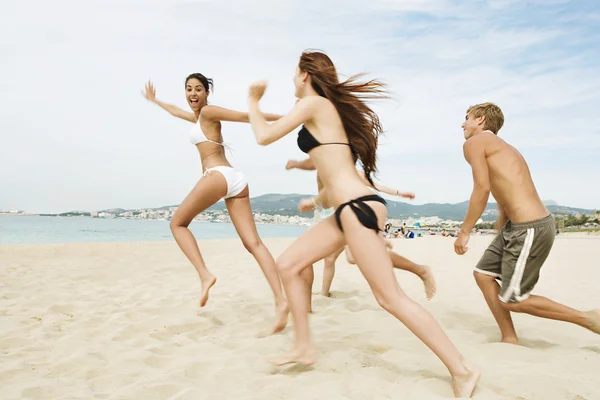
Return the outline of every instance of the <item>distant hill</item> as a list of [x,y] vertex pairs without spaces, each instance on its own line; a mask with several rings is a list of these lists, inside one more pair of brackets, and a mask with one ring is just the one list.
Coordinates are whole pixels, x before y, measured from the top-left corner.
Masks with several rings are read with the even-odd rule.
[[[411,217],[413,218],[437,216],[443,219],[447,219],[461,221],[465,216],[468,206],[468,201],[453,204],[447,203],[432,203],[417,205],[399,201],[388,200],[388,217],[398,219]],[[267,214],[292,215],[301,215],[308,216],[309,214],[300,214],[297,207],[300,199],[311,196],[307,194],[280,194],[272,193],[251,198],[251,203],[253,211]],[[558,205],[553,201],[546,201],[547,207],[551,212],[558,212],[572,214],[593,214],[593,210]],[[488,203],[485,211],[482,217],[483,221],[491,221],[495,220],[497,213],[497,207],[496,203]],[[209,208],[209,210],[225,210],[225,203],[221,201]],[[155,210],[161,209],[166,210],[177,205],[159,207]],[[126,211],[121,209],[114,209],[110,210],[103,210],[108,212],[113,211]]]

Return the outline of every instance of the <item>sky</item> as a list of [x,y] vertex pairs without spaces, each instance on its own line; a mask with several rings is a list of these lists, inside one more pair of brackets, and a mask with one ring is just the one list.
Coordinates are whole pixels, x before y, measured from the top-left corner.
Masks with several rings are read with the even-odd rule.
[[[247,88],[254,80],[265,79],[270,83],[261,105],[263,111],[285,114],[295,103],[292,78],[301,52],[308,48],[324,50],[333,60],[343,78],[362,71],[387,83],[392,99],[373,104],[386,130],[378,151],[380,183],[416,193],[415,204],[468,201],[472,188],[472,174],[462,154],[463,134],[461,127],[468,106],[490,100],[502,107],[506,120],[500,136],[520,150],[528,162],[540,196],[566,206],[600,208],[600,40],[600,6],[596,0],[486,0],[339,0],[317,1],[174,0],[42,1],[21,0],[3,3],[0,24],[0,210],[17,209],[34,212],[92,211],[116,207],[140,208],[179,204],[201,177],[201,166],[197,150],[189,142],[190,123],[175,118],[142,97],[141,91],[148,78],[156,84],[158,99],[186,108],[184,78],[194,71],[213,78],[216,84],[209,103],[242,111],[247,110]],[[257,146],[249,124],[223,123],[224,140],[234,149],[227,155],[232,165],[247,174],[252,197],[267,193],[316,193],[315,172],[285,170],[286,160],[306,157],[296,146],[296,130],[270,147]]]

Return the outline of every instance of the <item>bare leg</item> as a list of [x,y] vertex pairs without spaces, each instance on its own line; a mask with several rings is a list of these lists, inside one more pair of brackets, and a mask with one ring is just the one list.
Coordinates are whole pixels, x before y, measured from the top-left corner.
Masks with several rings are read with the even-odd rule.
[[596,310],[585,312],[579,311],[553,301],[547,298],[539,296],[532,295],[525,300],[519,303],[502,303],[502,307],[507,310],[514,312],[524,313],[543,318],[567,322],[575,324],[590,330],[600,335],[600,310]]
[[343,245],[343,237],[332,217],[318,223],[302,235],[278,258],[277,263],[287,296],[294,322],[295,342],[292,350],[280,356],[271,359],[272,364],[281,365],[292,363],[300,363],[306,365],[310,365],[315,362],[315,351],[310,336],[308,316],[306,284],[301,276],[303,270],[314,263],[333,253]]
[[202,282],[202,289],[201,293],[200,306],[202,307],[207,303],[210,288],[216,283],[216,279],[208,270],[200,253],[196,239],[188,228],[194,217],[215,203],[226,194],[227,186],[226,182],[220,174],[210,174],[201,179],[177,209],[170,223],[170,228],[177,243],[186,256],[196,269]]
[[436,294],[436,285],[435,278],[429,266],[417,264],[405,258],[394,252],[390,252],[390,257],[394,268],[404,270],[413,273],[420,277],[424,285],[427,299],[430,299]]
[[356,262],[348,245],[346,245],[345,248],[345,252],[346,258],[348,263],[354,265],[356,264]]
[[[431,314],[409,298],[399,286],[393,272],[393,267],[384,243],[376,233],[362,226],[352,211],[348,207],[341,212],[341,217],[345,238],[360,270],[367,280],[379,304],[387,311],[399,320],[439,357],[448,369],[453,379],[453,389],[456,397],[470,397],[479,379],[479,372],[468,365],[461,354],[447,336]],[[371,206],[376,213],[382,225],[387,213],[385,206],[372,201]]]
[[258,263],[264,274],[273,292],[275,301],[276,313],[276,320],[272,330],[274,334],[284,329],[287,323],[288,311],[288,306],[284,296],[278,272],[273,257],[262,241],[257,231],[250,204],[248,186],[237,196],[232,198],[226,199],[226,205],[235,228],[246,249],[251,253]]
[[314,281],[314,267],[311,263],[311,265],[303,270],[300,274],[305,283],[308,295],[307,297],[308,301],[307,308],[308,306],[308,312],[312,314],[312,288]]
[[501,341],[506,343],[519,344],[518,338],[514,326],[509,310],[504,307],[498,296],[500,287],[495,277],[474,271],[474,276],[477,283],[500,329],[502,338]]
[[[420,277],[424,285],[427,299],[430,299],[436,294],[436,284],[434,276],[430,268],[424,265],[419,265],[407,259],[392,251],[388,252],[394,268],[404,270],[413,273]],[[351,264],[356,264],[355,260],[349,247],[346,245],[346,253],[347,261]],[[386,249],[389,242],[386,239]]]
[[337,259],[341,253],[344,249],[344,247],[339,247],[341,248],[337,250],[332,254],[324,258],[323,281],[320,295],[324,296],[329,297],[331,285],[335,274],[335,263]]

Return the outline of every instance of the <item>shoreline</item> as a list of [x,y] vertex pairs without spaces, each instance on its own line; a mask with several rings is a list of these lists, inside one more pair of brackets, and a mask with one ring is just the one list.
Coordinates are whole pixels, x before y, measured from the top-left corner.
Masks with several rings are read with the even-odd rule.
[[[96,246],[111,245],[159,245],[176,244],[175,240],[172,238],[167,240],[143,240],[137,241],[133,240],[115,241],[79,241],[26,243],[0,243],[0,249],[5,249],[9,247],[48,246],[68,246],[73,245],[77,246],[82,245]],[[427,240],[447,240],[451,246],[456,237],[443,237],[439,235],[425,235],[425,236],[409,239],[400,237],[396,238],[388,238],[393,244],[404,243],[408,245],[416,241]],[[565,240],[600,240],[600,231],[592,234],[580,233],[567,233],[556,236],[556,241]],[[211,238],[201,238],[196,240],[197,243],[204,243],[209,244],[224,241],[234,241],[241,244],[241,239],[236,236],[224,238],[219,237]],[[263,241],[290,241],[290,245],[298,237],[263,237]],[[471,238],[493,239],[496,235],[482,235],[472,234]]]

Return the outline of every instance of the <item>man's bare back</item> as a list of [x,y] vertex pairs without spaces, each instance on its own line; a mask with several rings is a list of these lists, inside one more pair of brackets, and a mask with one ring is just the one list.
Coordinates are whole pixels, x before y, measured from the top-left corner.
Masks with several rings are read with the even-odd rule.
[[549,212],[541,201],[534,184],[527,163],[518,150],[490,131],[485,131],[467,140],[477,142],[473,145],[484,147],[486,161],[488,168],[490,187],[491,192],[498,204],[498,209],[503,211],[510,221],[517,223],[533,221],[547,216]]
[[465,142],[463,149],[466,161],[470,164],[473,174],[473,189],[465,218],[454,245],[456,254],[462,255],[466,253],[471,231],[485,209],[490,192],[498,203],[499,215],[496,224],[498,234],[491,242],[474,269],[474,277],[501,331],[501,341],[518,345],[518,339],[510,313],[517,312],[574,323],[600,334],[600,310],[582,311],[567,307],[544,297],[532,294],[540,276],[540,271],[554,244],[556,225],[553,217],[543,204],[536,190],[527,164],[522,155],[513,147],[497,136],[504,122],[504,115],[498,106],[492,103],[482,103],[469,108],[462,125]]

